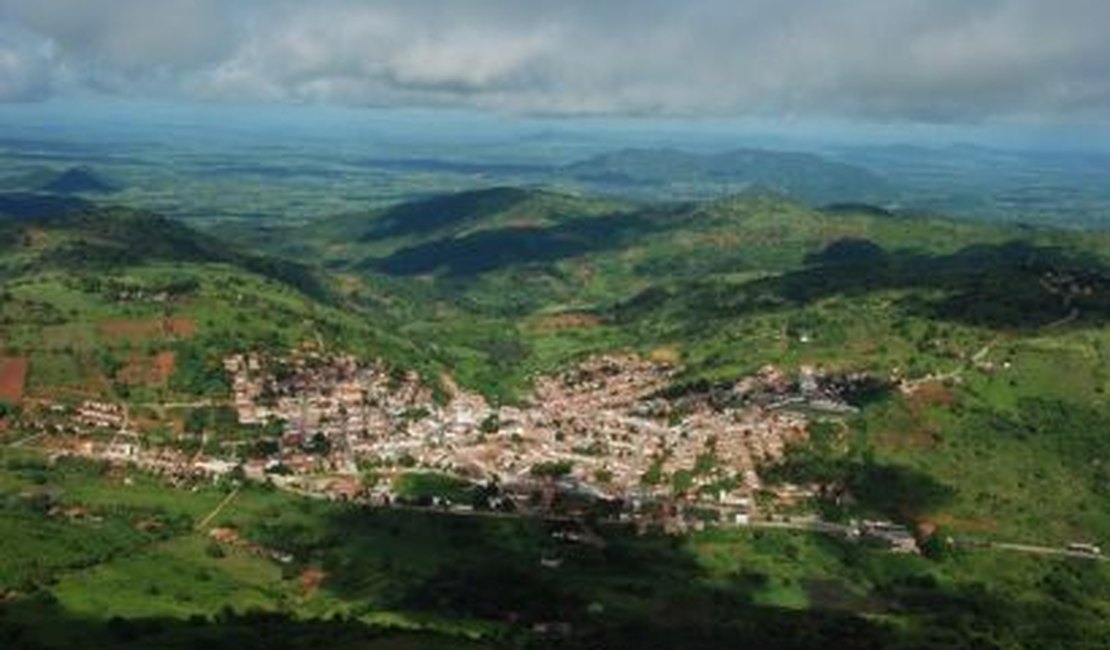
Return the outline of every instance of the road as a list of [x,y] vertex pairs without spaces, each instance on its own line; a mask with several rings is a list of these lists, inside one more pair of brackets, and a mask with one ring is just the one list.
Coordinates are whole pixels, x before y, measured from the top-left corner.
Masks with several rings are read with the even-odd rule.
[[[1058,547],[1051,547],[1020,543],[984,541],[980,542],[965,541],[958,544],[966,549],[994,550],[1044,556],[1062,557],[1102,562],[1110,561],[1110,557]],[[850,526],[817,519],[794,518],[790,520],[771,521],[767,520],[753,520],[739,527],[743,528],[785,530],[848,537],[852,530]],[[387,509],[403,510],[471,517],[508,519],[512,518],[531,517],[556,522],[573,522],[581,519],[576,517],[539,513],[505,512],[463,509],[410,506],[392,503]],[[206,516],[196,526],[197,530],[202,530],[222,512],[234,499],[243,487],[239,486],[230,493]],[[279,480],[274,485],[284,490],[306,498],[327,499],[327,495],[297,488]],[[46,434],[36,434],[12,443],[7,447],[17,447],[41,437]],[[606,523],[619,523],[616,519]]]
[[823,533],[847,536],[851,530],[851,526],[819,520],[785,521],[775,521],[753,520],[743,527],[752,528],[790,530]]
[[43,437],[48,434],[44,433],[40,433],[31,435],[11,443],[7,446],[10,448],[16,448],[33,441]]
[[227,399],[205,399],[201,400],[174,402],[150,402],[133,404],[131,408],[169,409],[200,408],[229,405],[231,402]]
[[1044,326],[1044,329],[1054,329],[1062,327],[1078,319],[1082,315],[1079,309],[1073,307],[1069,313],[1065,316]]
[[209,513],[206,517],[197,524],[196,529],[199,530],[203,530],[214,518],[218,516],[221,511],[237,496],[243,485],[239,485],[220,502],[213,511]]
[[1022,544],[995,542],[989,543],[989,548],[1023,553],[1037,555],[1066,557],[1104,562],[1110,560],[1110,558],[1103,556],[1079,551],[1075,551],[1064,548],[1050,547]]
[[954,369],[944,373],[927,375],[919,378],[902,382],[905,387],[912,388],[922,384],[949,381],[962,379],[963,373],[972,368],[977,364],[983,361],[1000,339],[1000,336],[996,336],[970,356],[967,362]]
[[[853,530],[851,526],[817,519],[795,519],[782,521],[752,520],[737,527],[742,528],[780,530],[803,532],[849,537]],[[532,517],[549,521],[570,522],[580,519],[575,517],[535,513],[510,512],[428,507],[393,504],[384,507],[388,509],[469,517],[511,519]],[[1055,547],[1048,547],[1025,544],[1000,542],[986,542],[979,544],[965,543],[961,545],[970,549],[979,548],[1046,556],[1064,557],[1104,562],[1110,559],[1103,556]],[[307,498],[326,499],[325,495],[277,483],[278,487],[290,492]],[[605,523],[624,523],[617,520],[609,520]]]

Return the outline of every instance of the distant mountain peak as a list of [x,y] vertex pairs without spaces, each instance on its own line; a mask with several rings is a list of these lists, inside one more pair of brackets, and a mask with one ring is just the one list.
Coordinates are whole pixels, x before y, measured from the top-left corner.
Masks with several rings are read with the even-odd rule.
[[75,166],[59,170],[51,167],[38,167],[0,179],[0,189],[11,192],[34,192],[60,195],[103,194],[116,192],[122,189],[120,185],[107,179],[99,173],[87,166]]
[[579,214],[591,214],[611,207],[611,201],[578,196],[546,189],[495,186],[487,188],[437,195],[389,207],[375,217],[370,229],[360,236],[364,241],[403,237],[429,237],[461,232],[483,224],[487,225],[517,218],[530,223],[557,221]]
[[91,169],[86,167],[72,167],[57,174],[54,178],[43,184],[37,189],[58,194],[109,193],[117,192],[120,188],[103,178]]
[[749,148],[743,148],[711,153],[690,152],[671,148],[641,149],[621,149],[567,165],[562,171],[577,181],[602,191],[637,190],[674,195],[695,186],[701,188],[701,198],[731,194],[758,185],[813,205],[852,201],[883,202],[892,196],[893,190],[886,179],[868,169],[811,153]]

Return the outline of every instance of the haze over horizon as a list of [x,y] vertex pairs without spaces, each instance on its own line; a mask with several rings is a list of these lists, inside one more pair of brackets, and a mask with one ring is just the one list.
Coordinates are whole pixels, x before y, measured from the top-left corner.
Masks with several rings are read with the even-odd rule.
[[87,101],[302,105],[477,111],[512,116],[730,120],[785,124],[878,124],[886,128],[919,125],[994,125],[1046,131],[1104,130],[1110,117],[1110,5],[1094,0],[1002,0],[974,3],[947,0],[796,2],[697,0],[689,3],[609,1],[518,4],[496,0],[364,3],[336,0],[313,3],[197,0],[87,0],[0,0],[0,102]]

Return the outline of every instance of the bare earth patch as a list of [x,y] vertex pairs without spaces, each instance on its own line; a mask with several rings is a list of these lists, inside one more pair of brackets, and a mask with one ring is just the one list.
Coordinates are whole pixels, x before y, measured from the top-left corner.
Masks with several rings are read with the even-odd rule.
[[918,385],[910,395],[910,405],[914,410],[926,407],[940,407],[947,408],[952,406],[956,400],[956,395],[952,389],[940,382],[931,382]]
[[29,365],[27,357],[0,357],[0,400],[15,404],[20,403],[23,399]]
[[996,529],[996,522],[989,519],[973,519],[959,518],[949,514],[939,513],[922,518],[918,523],[919,529],[927,530],[931,533],[939,529],[965,533],[987,533]]
[[323,583],[327,576],[325,572],[317,568],[307,568],[302,573],[300,577],[300,584],[303,594],[307,596],[311,595],[317,591]]
[[677,365],[681,363],[682,358],[681,351],[675,346],[663,346],[652,349],[648,356],[649,360],[655,363],[671,365]]
[[172,375],[175,367],[175,353],[171,351],[162,351],[150,356],[145,356],[136,354],[131,357],[128,362],[118,374],[118,380],[130,385],[164,385]]

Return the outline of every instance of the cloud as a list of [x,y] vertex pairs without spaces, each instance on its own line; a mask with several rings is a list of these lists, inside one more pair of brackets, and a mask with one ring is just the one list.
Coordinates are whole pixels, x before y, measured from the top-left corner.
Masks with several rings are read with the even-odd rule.
[[51,43],[43,40],[14,26],[0,24],[0,102],[24,102],[41,100],[49,96],[64,75],[64,67],[57,59]]
[[[111,93],[173,95],[223,101],[251,100],[411,106],[466,106],[527,113],[578,114],[582,113],[840,117],[891,120],[970,121],[1001,118],[1053,121],[1110,120],[1110,4],[1100,0],[719,0],[577,0],[522,2],[507,0],[320,0],[310,3],[285,0],[0,0],[0,22],[33,38],[0,57],[0,88],[17,88],[0,98],[49,93],[60,87],[48,80],[55,68],[67,68],[76,86]],[[53,53],[45,63],[32,54],[45,42]]]

